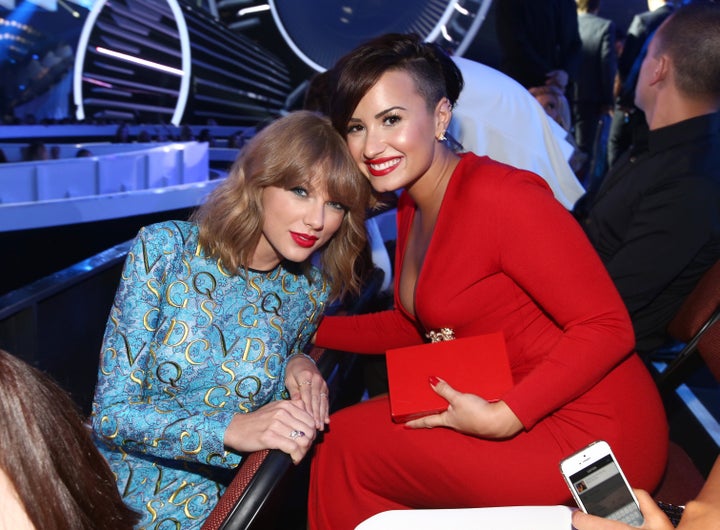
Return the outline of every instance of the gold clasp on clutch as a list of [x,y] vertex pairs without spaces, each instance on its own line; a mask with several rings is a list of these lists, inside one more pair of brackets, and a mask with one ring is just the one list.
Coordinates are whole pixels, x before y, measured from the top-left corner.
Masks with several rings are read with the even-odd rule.
[[430,341],[432,343],[443,341],[455,340],[455,335],[453,329],[449,328],[442,328],[437,331],[433,330],[426,333],[425,335]]

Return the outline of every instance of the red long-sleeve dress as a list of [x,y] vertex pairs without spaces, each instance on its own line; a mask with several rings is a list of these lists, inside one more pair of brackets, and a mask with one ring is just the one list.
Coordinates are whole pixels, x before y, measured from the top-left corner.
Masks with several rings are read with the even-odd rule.
[[[597,439],[608,440],[633,486],[652,490],[660,481],[666,458],[668,434],[665,413],[655,385],[641,360],[632,352],[633,332],[625,307],[600,260],[577,223],[538,176],[470,153],[462,158],[450,180],[415,289],[416,318],[404,311],[398,299],[398,277],[395,281],[395,309],[367,315],[325,318],[318,331],[316,345],[357,352],[383,353],[388,348],[421,343],[425,331],[451,327],[457,338],[501,330],[505,335],[515,386],[502,397],[525,427],[518,435],[506,440],[481,439],[444,428],[411,430],[392,422],[387,397],[365,401],[333,414],[328,432],[317,446],[311,469],[309,519],[310,529],[344,530],[383,510],[410,508],[439,508],[572,503],[558,466],[561,459]],[[402,271],[403,254],[414,213],[414,204],[406,193],[399,199],[396,271]],[[482,356],[478,354],[477,377],[483,377]]]

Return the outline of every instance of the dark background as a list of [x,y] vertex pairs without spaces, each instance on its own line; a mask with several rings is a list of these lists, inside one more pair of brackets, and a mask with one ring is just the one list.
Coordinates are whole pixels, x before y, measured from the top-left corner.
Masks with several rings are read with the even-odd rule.
[[[344,49],[373,35],[402,28],[412,12],[407,10],[414,5],[392,0],[275,0],[279,11],[290,13],[289,17],[298,17],[292,10],[300,6],[309,13],[306,43],[298,46],[334,46]],[[14,51],[9,40],[0,38],[0,76],[4,81],[12,77],[6,74],[11,69],[18,68],[34,54],[40,56],[61,42],[67,43],[74,49],[93,0],[74,2],[63,0],[46,0],[48,4],[57,6],[55,11],[49,11],[28,0],[0,0],[0,18],[20,20],[38,31],[20,52]],[[189,3],[207,11],[211,17],[214,12],[219,20],[278,56],[290,69],[294,87],[311,76],[315,70],[300,59],[286,42],[270,10],[238,16],[239,9],[248,9],[268,4],[264,0],[234,1],[222,0],[212,3],[207,0],[190,0]],[[493,1],[489,0],[476,0],[475,4],[490,5],[480,29],[463,56],[497,67],[498,56],[495,42]],[[619,30],[626,31],[634,14],[647,10],[647,2],[643,0],[603,0],[600,15],[614,20]],[[345,34],[337,31],[339,11],[350,7],[357,13],[351,30]],[[14,88],[5,81],[3,99]],[[426,2],[415,1],[411,4],[421,5]],[[330,52],[329,57],[340,54]],[[8,26],[0,27],[7,32]]]

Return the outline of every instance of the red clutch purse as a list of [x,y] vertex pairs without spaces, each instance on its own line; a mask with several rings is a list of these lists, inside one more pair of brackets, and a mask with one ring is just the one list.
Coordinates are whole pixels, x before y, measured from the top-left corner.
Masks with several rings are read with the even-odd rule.
[[501,332],[456,339],[449,338],[452,334],[451,330],[443,330],[439,333],[431,332],[431,338],[435,339],[443,335],[447,336],[431,343],[387,350],[386,355],[391,413],[394,422],[400,423],[446,410],[448,405],[447,401],[435,393],[429,382],[430,375],[440,377],[460,392],[473,393],[489,401],[496,401],[513,386],[512,376],[506,350],[504,337]]

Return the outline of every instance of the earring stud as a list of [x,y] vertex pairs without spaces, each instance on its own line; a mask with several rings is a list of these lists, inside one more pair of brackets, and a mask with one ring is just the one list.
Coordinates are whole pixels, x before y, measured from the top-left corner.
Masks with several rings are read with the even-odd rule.
[[439,136],[437,136],[437,140],[441,142],[443,142],[447,140],[447,137],[445,136],[445,132],[441,132]]

